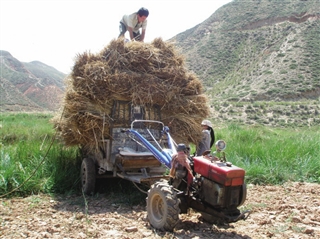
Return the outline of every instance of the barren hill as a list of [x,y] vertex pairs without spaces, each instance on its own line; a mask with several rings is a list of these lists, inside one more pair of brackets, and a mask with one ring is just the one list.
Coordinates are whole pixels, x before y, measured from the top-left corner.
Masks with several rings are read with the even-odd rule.
[[56,110],[60,105],[61,98],[64,90],[63,81],[65,75],[54,68],[37,61],[26,63],[21,62],[15,58],[8,52],[2,50],[0,53],[0,68],[1,66],[0,89],[1,98],[0,105],[0,111],[33,111]]

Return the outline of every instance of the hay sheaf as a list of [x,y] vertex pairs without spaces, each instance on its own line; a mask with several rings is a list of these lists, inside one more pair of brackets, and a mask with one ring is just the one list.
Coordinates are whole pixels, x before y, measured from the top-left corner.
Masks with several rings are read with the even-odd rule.
[[124,122],[119,122],[111,117],[114,100],[126,101],[136,105],[158,105],[161,110],[161,119],[165,124],[170,126],[171,134],[176,142],[195,143],[201,138],[200,122],[209,116],[208,98],[203,94],[202,84],[195,74],[189,72],[185,66],[184,58],[171,43],[164,42],[160,37],[149,43],[132,42],[126,43],[120,39],[111,41],[100,53],[94,54],[86,52],[77,56],[73,70],[67,79],[67,89],[65,94],[63,110],[53,119],[62,138],[67,146],[80,145],[88,147],[97,147],[98,142],[106,138],[110,138],[110,127],[123,126]]

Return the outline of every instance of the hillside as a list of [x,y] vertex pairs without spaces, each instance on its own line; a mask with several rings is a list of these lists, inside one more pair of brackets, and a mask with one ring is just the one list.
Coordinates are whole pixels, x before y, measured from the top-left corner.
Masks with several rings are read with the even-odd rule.
[[288,1],[266,0],[257,1],[235,0],[219,9],[205,21],[191,29],[179,34],[173,39],[186,55],[188,66],[203,80],[211,99],[213,118],[218,121],[231,120],[238,122],[284,125],[306,125],[319,124],[320,70],[320,2],[315,0],[296,0]]
[[[207,94],[210,98],[212,120],[217,123],[228,121],[249,124],[260,124],[280,126],[293,126],[320,125],[320,0],[292,0],[288,1],[270,0],[234,0],[219,9],[203,22],[171,39],[185,55],[188,68],[195,73],[204,84]],[[60,101],[56,98],[63,91],[62,79],[66,76],[52,68],[39,62],[23,63],[19,62],[7,52],[1,50],[1,110],[31,110],[56,109]]]
[[64,88],[63,81],[66,75],[58,71],[54,68],[37,61],[26,63],[21,62],[15,58],[7,51],[0,50],[0,66],[1,70],[0,85],[0,93],[1,97],[0,106],[0,111],[37,111],[56,110],[60,106],[61,98],[63,95]]

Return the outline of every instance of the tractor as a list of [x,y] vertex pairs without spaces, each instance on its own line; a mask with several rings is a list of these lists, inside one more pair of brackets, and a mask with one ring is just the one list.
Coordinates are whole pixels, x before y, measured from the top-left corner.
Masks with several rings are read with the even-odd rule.
[[[217,223],[224,222],[229,223],[244,219],[248,216],[248,211],[242,212],[238,209],[246,200],[245,170],[234,165],[226,160],[225,152],[226,144],[222,139],[216,142],[216,151],[212,153],[208,151],[200,156],[190,155],[190,149],[184,144],[177,144],[170,134],[170,128],[161,121],[160,107],[133,105],[129,102],[115,101],[111,116],[114,123],[110,129],[111,137],[97,142],[97,148],[93,151],[82,146],[83,159],[81,167],[81,179],[83,192],[87,194],[94,194],[96,179],[104,177],[116,177],[131,181],[136,185],[140,184],[148,187],[146,202],[148,220],[154,228],[162,230],[172,231],[179,221],[179,214],[187,212],[191,208],[201,213],[203,219],[211,223]],[[183,161],[173,164],[173,160],[178,154]]]

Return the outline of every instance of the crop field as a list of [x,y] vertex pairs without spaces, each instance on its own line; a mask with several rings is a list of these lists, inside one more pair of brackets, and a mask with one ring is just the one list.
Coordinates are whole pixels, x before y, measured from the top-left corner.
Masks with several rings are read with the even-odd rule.
[[[80,188],[80,172],[81,156],[77,147],[68,148],[63,145],[50,121],[54,115],[48,113],[8,113],[0,115],[0,238],[7,238],[128,238],[205,238],[209,237],[220,238],[316,238],[320,236],[319,226],[320,190],[320,127],[279,128],[256,125],[239,125],[232,123],[215,125],[216,139],[224,139],[227,143],[226,156],[228,161],[245,169],[248,192],[246,201],[240,209],[252,211],[247,220],[227,225],[211,225],[203,221],[200,214],[191,210],[186,214],[180,215],[180,221],[174,232],[163,232],[153,229],[146,220],[145,200],[146,196],[129,182],[121,179],[104,179],[97,182],[97,193],[90,197],[83,195]],[[191,145],[192,153],[195,145]]]

